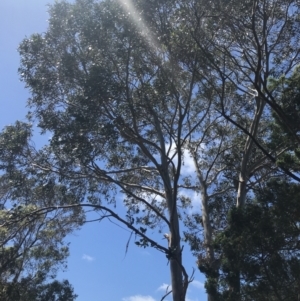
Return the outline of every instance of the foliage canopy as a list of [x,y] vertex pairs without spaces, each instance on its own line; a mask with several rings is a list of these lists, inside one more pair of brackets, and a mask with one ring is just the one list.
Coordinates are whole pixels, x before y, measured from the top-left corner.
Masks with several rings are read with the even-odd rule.
[[[111,1],[78,0],[72,4],[62,0],[51,6],[48,31],[24,39],[19,48],[21,58],[20,75],[30,92],[28,121],[37,123],[43,133],[52,133],[49,143],[37,151],[30,142],[32,130],[29,124],[21,123],[5,128],[0,137],[1,199],[3,206],[1,213],[6,220],[3,236],[12,239],[24,234],[29,226],[34,236],[37,227],[53,250],[50,255],[42,254],[50,269],[67,255],[59,247],[67,233],[84,223],[84,208],[92,208],[100,214],[99,220],[112,217],[127,226],[137,236],[136,245],[144,247],[151,246],[164,253],[169,261],[173,301],[185,301],[188,284],[194,279],[187,274],[182,259],[182,239],[188,242],[197,259],[198,267],[207,277],[208,300],[295,300],[298,293],[299,257],[298,237],[299,157],[299,39],[299,2],[291,0],[208,1],[165,1],[161,0]],[[149,229],[168,230],[168,244],[164,245],[151,236]],[[117,198],[121,198],[126,212],[124,216],[116,209]],[[201,213],[191,210],[196,201],[201,204]],[[21,230],[12,225],[16,220]],[[3,248],[9,240],[3,239]],[[187,162],[193,167],[187,170]]]

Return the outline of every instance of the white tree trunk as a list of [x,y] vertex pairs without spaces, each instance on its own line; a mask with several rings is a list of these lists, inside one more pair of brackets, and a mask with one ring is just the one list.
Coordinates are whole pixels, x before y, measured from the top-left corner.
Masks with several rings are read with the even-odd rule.
[[[214,250],[212,246],[212,239],[213,239],[211,223],[210,221],[208,205],[209,199],[207,192],[207,186],[203,178],[199,165],[197,161],[197,157],[195,153],[192,153],[192,155],[196,170],[198,179],[200,183],[201,197],[201,203],[202,219],[204,234],[204,243],[206,250],[206,254],[208,261],[210,267],[213,268],[215,258],[214,257]],[[209,294],[207,296],[207,300],[210,301],[214,301],[214,297]]]
[[255,115],[250,127],[249,133],[253,136],[251,137],[249,136],[247,137],[244,149],[243,156],[241,163],[241,167],[239,175],[239,181],[237,193],[237,199],[236,206],[239,208],[243,207],[245,203],[247,191],[247,183],[249,179],[249,172],[248,165],[250,158],[252,150],[253,145],[254,143],[252,137],[256,139],[258,127],[265,105],[265,102],[258,98],[257,96],[256,102],[257,100],[257,105]]

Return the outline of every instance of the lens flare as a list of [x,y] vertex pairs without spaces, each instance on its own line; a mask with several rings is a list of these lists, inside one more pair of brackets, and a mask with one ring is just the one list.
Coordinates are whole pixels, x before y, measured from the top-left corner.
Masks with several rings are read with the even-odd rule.
[[125,0],[127,1],[122,0],[118,0],[121,5],[123,9],[128,15],[134,23],[139,30],[140,35],[143,37],[148,44],[150,48],[157,51],[161,48],[158,42],[158,40],[156,36],[151,31],[147,25],[144,21],[142,17],[142,13],[137,10],[134,5],[132,0]]

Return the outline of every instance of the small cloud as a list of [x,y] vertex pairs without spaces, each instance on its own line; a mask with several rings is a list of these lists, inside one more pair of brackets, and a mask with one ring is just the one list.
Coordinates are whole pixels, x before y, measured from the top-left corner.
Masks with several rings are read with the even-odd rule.
[[87,261],[90,262],[94,261],[96,259],[86,254],[83,254],[82,259]]
[[122,299],[122,301],[156,301],[155,299],[150,296],[134,295],[136,296],[132,296],[128,297]]
[[183,154],[183,158],[182,173],[184,175],[190,175],[195,173],[196,171],[195,164],[193,159],[187,150],[185,150]]
[[164,283],[156,290],[158,291],[169,292],[171,289],[171,285],[169,285],[165,283]]
[[204,289],[204,283],[201,282],[197,280],[193,280],[193,282],[191,282],[191,285],[195,287],[196,288],[200,289]]

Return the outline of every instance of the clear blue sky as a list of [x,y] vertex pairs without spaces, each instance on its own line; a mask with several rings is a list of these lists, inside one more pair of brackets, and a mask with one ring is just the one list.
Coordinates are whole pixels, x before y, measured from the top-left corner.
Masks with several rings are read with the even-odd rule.
[[[68,261],[68,270],[63,273],[59,273],[58,277],[67,279],[71,282],[79,296],[77,301],[159,301],[164,292],[163,288],[170,283],[169,270],[166,257],[155,249],[140,249],[131,241],[126,258],[125,253],[126,246],[130,233],[126,229],[122,229],[107,221],[99,223],[92,223],[84,225],[82,229],[69,237],[71,255]],[[47,4],[55,2],[50,0],[0,0],[0,6],[0,92],[0,128],[19,120],[25,121],[26,110],[26,101],[29,96],[17,73],[19,62],[17,48],[22,39],[34,33],[47,31]],[[196,269],[194,282],[190,287],[187,301],[197,301],[206,300],[203,284],[204,280],[202,275]],[[185,246],[184,255],[184,265],[190,274],[193,267],[196,268],[195,259],[189,253],[189,247]],[[154,237],[161,241],[163,235],[153,233]],[[39,138],[38,145],[45,137]]]

